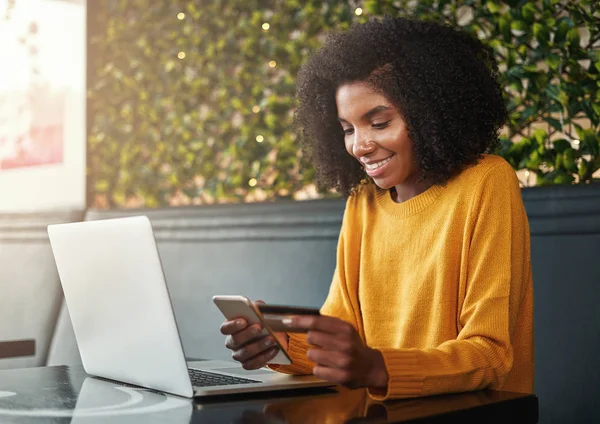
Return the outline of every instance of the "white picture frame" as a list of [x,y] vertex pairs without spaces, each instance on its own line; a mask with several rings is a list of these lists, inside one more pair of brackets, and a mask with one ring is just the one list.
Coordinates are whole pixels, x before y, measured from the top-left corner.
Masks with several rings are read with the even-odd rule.
[[[12,213],[57,210],[85,209],[86,203],[86,0],[30,0],[23,2],[4,0],[0,0],[0,19],[6,19],[0,27],[0,64],[0,136],[0,213]],[[11,6],[10,15],[2,16]]]

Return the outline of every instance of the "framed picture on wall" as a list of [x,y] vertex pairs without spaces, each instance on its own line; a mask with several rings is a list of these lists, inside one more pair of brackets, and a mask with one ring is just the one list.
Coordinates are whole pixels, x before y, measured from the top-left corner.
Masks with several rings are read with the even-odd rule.
[[85,176],[86,162],[85,153],[86,81],[86,0],[0,0],[0,108],[0,212],[25,212],[64,209],[81,209],[85,207]]

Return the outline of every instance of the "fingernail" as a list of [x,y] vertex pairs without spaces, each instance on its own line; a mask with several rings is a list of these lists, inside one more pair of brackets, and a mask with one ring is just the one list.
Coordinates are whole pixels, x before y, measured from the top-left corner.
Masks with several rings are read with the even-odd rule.
[[271,338],[266,338],[263,343],[263,344],[265,347],[269,347],[273,345],[274,345],[274,340]]
[[251,331],[253,335],[257,335],[261,332],[261,328],[257,326],[253,326]]
[[291,326],[293,324],[294,320],[291,318],[283,318],[281,322],[285,325],[287,326]]
[[244,321],[242,320],[237,320],[235,323],[236,327],[240,329],[244,327]]

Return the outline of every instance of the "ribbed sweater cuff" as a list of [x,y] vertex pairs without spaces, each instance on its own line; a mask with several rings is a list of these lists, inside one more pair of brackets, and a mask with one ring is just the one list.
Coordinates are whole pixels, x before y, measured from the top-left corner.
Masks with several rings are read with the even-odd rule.
[[315,364],[307,358],[306,353],[310,346],[306,341],[305,335],[289,334],[288,347],[287,353],[292,360],[292,365],[268,365],[269,368],[275,371],[288,374],[312,374],[312,370]]
[[388,385],[385,391],[368,388],[369,395],[376,400],[381,401],[392,399],[417,397],[421,395],[424,383],[424,379],[418,355],[415,351],[403,349],[377,348],[382,354],[388,375]]

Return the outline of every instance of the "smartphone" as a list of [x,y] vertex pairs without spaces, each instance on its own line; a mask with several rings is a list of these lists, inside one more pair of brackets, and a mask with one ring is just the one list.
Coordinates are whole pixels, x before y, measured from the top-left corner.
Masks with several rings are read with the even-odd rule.
[[251,300],[243,296],[237,296],[221,295],[219,296],[213,296],[213,301],[219,309],[228,320],[233,320],[237,318],[243,318],[247,321],[249,325],[260,324],[263,330],[257,337],[257,338],[269,335],[274,339],[279,350],[276,356],[267,363],[274,364],[288,365],[292,363],[291,359],[274,334],[273,331],[264,320],[260,312]]
[[290,332],[305,332],[305,330],[292,327],[283,323],[283,319],[297,315],[311,315],[316,316],[320,315],[319,309],[313,308],[280,305],[260,304],[256,308],[261,312],[263,319],[273,331]]

